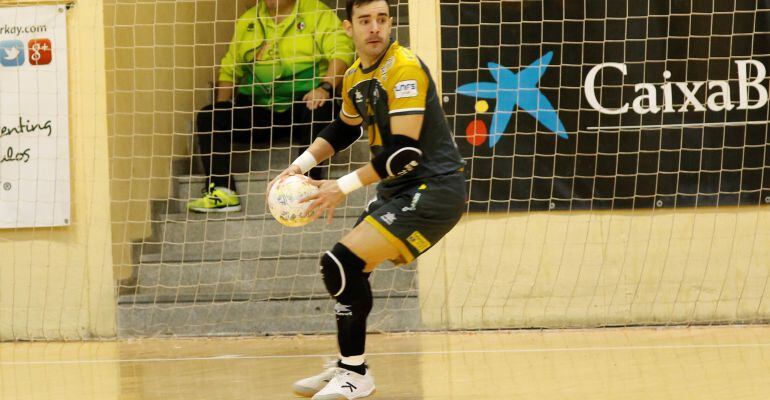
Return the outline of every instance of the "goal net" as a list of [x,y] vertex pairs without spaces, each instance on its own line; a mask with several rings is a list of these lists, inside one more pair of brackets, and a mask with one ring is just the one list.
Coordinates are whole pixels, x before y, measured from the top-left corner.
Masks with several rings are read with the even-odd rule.
[[[376,305],[369,322],[372,330],[456,329],[720,323],[766,321],[769,309],[767,250],[770,192],[767,120],[770,9],[766,2],[698,1],[654,1],[500,1],[440,2],[441,64],[433,76],[440,78],[443,103],[466,165],[469,196],[468,214],[442,244],[406,268],[383,265],[371,276]],[[318,257],[349,230],[373,193],[372,188],[351,194],[331,225],[317,223],[301,228],[284,228],[272,220],[264,204],[265,183],[295,157],[302,146],[275,140],[267,145],[233,146],[233,165],[244,208],[243,212],[198,214],[185,210],[186,201],[198,196],[205,182],[190,134],[196,111],[211,101],[209,85],[230,40],[235,19],[250,5],[197,2],[110,4],[106,9],[113,19],[111,56],[114,64],[113,163],[131,165],[130,174],[113,177],[113,207],[122,209],[126,218],[113,226],[125,244],[118,304],[120,335],[234,335],[279,332],[333,332],[332,307],[317,271]],[[333,159],[327,173],[336,178],[368,161],[365,141]],[[411,26],[406,2],[393,6],[396,38],[409,45],[409,34],[429,34]],[[329,4],[342,13],[343,3]]]
[[[188,210],[187,202],[200,197],[207,180],[206,163],[224,162],[210,156],[220,150],[203,148],[195,133],[200,130],[200,110],[212,103],[223,57],[231,44],[237,19],[252,12],[255,2],[192,1],[132,3],[106,2],[105,13],[114,25],[108,27],[108,57],[114,68],[112,72],[113,100],[113,211],[118,210],[113,229],[119,253],[118,332],[125,336],[178,335],[233,335],[278,332],[326,332],[334,330],[332,305],[317,269],[321,254],[332,247],[353,225],[374,193],[373,188],[357,191],[349,196],[329,226],[320,221],[302,228],[285,228],[273,219],[265,203],[267,182],[282,170],[307,146],[307,124],[330,122],[332,113],[309,112],[297,99],[289,113],[309,113],[305,121],[275,121],[252,133],[242,129],[233,135],[230,163],[242,210],[224,213],[196,213]],[[397,268],[391,264],[380,267],[371,277],[375,297],[374,326],[385,330],[401,330],[418,325],[419,313],[415,265]],[[337,178],[369,162],[368,145],[364,138],[318,171],[324,177]],[[246,29],[264,30],[291,29],[296,37],[307,36],[316,16],[311,11],[276,25],[255,18]],[[408,10],[406,2],[394,2],[391,9],[394,20],[393,38],[409,45]],[[282,48],[280,41],[275,44],[282,65],[301,62]],[[344,1],[324,3],[345,19]],[[296,75],[294,83],[321,78]],[[305,9],[316,0],[299,3]],[[340,112],[336,102],[332,112]]]
[[763,1],[522,1],[442,2],[442,75],[446,106],[460,150],[468,162],[470,196],[467,222],[449,236],[442,255],[446,276],[426,301],[435,312],[423,312],[434,323],[451,327],[563,327],[729,323],[767,320],[768,261],[760,243],[767,239],[769,186],[767,75],[770,3]]
[[[447,237],[410,265],[382,264],[371,276],[375,304],[368,324],[372,331],[454,330],[747,323],[764,323],[770,319],[770,148],[767,68],[770,62],[770,0],[628,0],[420,1],[392,0],[393,37],[404,45],[435,42],[435,48],[418,48],[417,55],[435,52],[437,62],[430,66],[465,166],[468,194],[467,213]],[[235,138],[226,152],[208,148],[199,141],[201,110],[216,101],[214,90],[239,17],[255,6],[256,1],[103,1],[112,258],[118,336],[125,337],[281,334],[334,332],[333,306],[318,272],[319,257],[351,229],[375,192],[373,186],[350,194],[329,225],[319,221],[300,228],[286,228],[274,221],[265,204],[266,185],[306,147],[308,129],[331,118],[312,111],[304,122],[259,120],[263,127],[223,133]],[[37,32],[27,32],[18,46],[16,28],[25,24],[0,22],[0,160],[0,192],[16,185],[9,168],[23,166],[23,140],[33,140],[12,128],[37,124],[20,121],[10,96],[27,91],[66,91],[52,86],[23,86],[12,68],[32,68],[28,45],[45,46]],[[226,156],[242,207],[239,211],[198,214],[187,206],[206,188],[208,169]],[[370,158],[364,138],[320,168],[319,176],[337,178],[365,164]],[[28,292],[27,301],[74,291],[65,288],[96,277],[79,271]],[[2,293],[36,276],[19,272],[37,253],[31,246],[25,253],[12,253],[14,275],[0,268]],[[30,321],[78,313],[77,321],[89,319],[68,302],[57,309],[38,308],[12,321]],[[0,328],[5,329],[10,316],[24,296],[0,296]],[[36,233],[21,228],[1,231],[0,248]],[[282,80],[299,84],[320,78],[316,70],[308,75]],[[344,20],[344,1],[323,0]],[[81,165],[91,158],[78,158],[71,161],[74,170],[100,174]],[[301,18],[283,25],[299,32],[309,25]],[[83,58],[83,42],[69,53]],[[76,212],[72,219],[79,228],[86,224]],[[95,194],[89,207],[107,200]],[[77,262],[74,256],[50,264]],[[72,175],[77,187],[85,175]],[[48,242],[60,237],[53,227]],[[51,158],[67,161],[65,153]]]

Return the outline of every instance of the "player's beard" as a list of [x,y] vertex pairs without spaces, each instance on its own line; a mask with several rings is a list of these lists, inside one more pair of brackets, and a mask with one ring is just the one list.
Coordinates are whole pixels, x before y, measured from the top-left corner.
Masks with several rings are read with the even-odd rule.
[[363,51],[358,51],[364,54],[371,60],[369,61],[373,63],[382,56],[383,53],[387,50],[389,42],[389,37],[377,37],[378,42],[370,43],[373,38],[371,37],[364,40],[363,47]]

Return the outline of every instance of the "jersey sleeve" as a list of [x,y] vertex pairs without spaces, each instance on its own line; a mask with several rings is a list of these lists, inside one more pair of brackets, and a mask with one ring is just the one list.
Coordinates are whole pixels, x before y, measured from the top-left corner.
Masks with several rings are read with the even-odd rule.
[[360,117],[360,116],[355,106],[353,101],[350,97],[350,92],[352,85],[352,75],[350,70],[348,70],[343,79],[342,90],[342,99],[343,99],[341,111],[342,114],[349,118],[356,118]]
[[239,69],[236,66],[236,57],[237,49],[238,33],[236,30],[229,45],[228,50],[224,57],[221,59],[219,67],[219,74],[218,79],[221,81],[237,83],[241,78]]
[[416,63],[410,63],[405,65],[394,68],[393,74],[388,80],[389,84],[387,88],[388,94],[388,104],[389,112],[390,116],[397,115],[422,114],[425,112],[427,93],[429,88],[429,82],[428,75],[420,65]]
[[242,56],[244,35],[247,32],[249,24],[253,24],[253,22],[256,17],[256,6],[249,9],[240,16],[236,22],[233,35],[228,47],[228,51],[220,61],[218,77],[219,81],[232,82],[237,85],[243,78],[243,70],[241,67],[243,64]]

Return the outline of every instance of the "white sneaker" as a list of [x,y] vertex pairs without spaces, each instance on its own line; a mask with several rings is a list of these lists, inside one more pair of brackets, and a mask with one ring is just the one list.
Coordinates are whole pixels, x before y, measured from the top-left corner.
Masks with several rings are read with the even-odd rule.
[[361,375],[352,371],[341,368],[337,368],[333,377],[329,383],[312,397],[312,400],[349,400],[367,397],[375,391],[374,379],[368,368],[365,375]]
[[338,368],[337,365],[338,360],[332,360],[324,363],[324,368],[326,368],[323,372],[317,375],[296,381],[292,386],[294,393],[299,396],[306,397],[311,397],[325,387],[331,380],[334,376]]

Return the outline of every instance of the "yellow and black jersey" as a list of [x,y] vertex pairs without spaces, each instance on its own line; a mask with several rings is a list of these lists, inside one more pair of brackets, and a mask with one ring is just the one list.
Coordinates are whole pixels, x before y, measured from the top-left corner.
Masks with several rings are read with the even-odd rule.
[[381,188],[394,187],[413,180],[450,173],[461,169],[464,163],[458,151],[438,98],[436,88],[428,70],[418,57],[407,48],[401,46],[394,40],[386,51],[371,67],[364,69],[361,65],[361,60],[357,59],[345,74],[343,82],[343,102],[342,113],[351,118],[361,117],[363,121],[363,130],[367,133],[372,154],[376,156],[384,145],[388,145],[391,139],[390,120],[392,116],[415,114],[424,114],[424,119],[419,138],[422,155],[419,166],[409,173],[382,181]]

